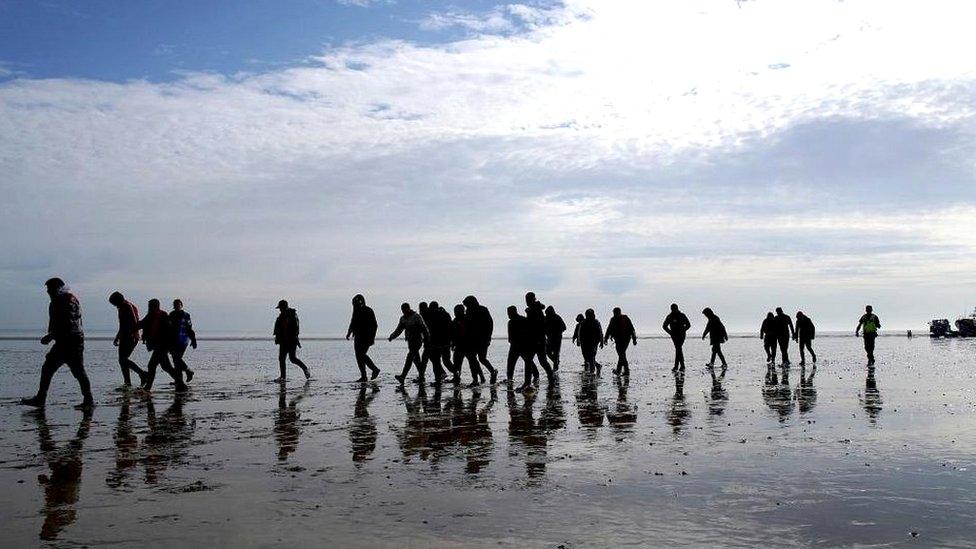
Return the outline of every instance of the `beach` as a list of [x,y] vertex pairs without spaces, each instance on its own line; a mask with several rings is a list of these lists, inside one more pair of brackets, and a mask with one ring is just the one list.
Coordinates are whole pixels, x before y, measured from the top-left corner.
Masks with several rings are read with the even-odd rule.
[[[709,346],[692,338],[686,345],[688,369],[682,382],[670,372],[672,348],[668,339],[642,339],[630,351],[632,373],[628,381],[614,377],[611,345],[600,351],[601,377],[581,373],[579,350],[566,341],[557,390],[524,395],[510,392],[505,384],[475,389],[447,384],[439,390],[407,383],[401,392],[392,377],[402,365],[405,344],[380,342],[371,352],[382,373],[375,383],[360,384],[350,341],[306,341],[300,353],[313,372],[309,382],[291,365],[287,384],[277,384],[277,352],[271,341],[202,340],[187,358],[196,375],[187,394],[177,395],[162,372],[152,395],[123,388],[111,341],[88,341],[86,357],[97,405],[90,417],[70,406],[80,401],[77,385],[66,368],[57,373],[44,414],[19,406],[18,399],[34,392],[45,348],[35,341],[0,341],[0,487],[5,546],[331,546],[494,546],[533,547],[651,546],[971,546],[976,507],[976,340],[879,337],[877,367],[869,378],[860,339],[820,336],[814,343],[820,362],[800,369],[795,345],[792,367],[769,376],[759,338],[733,337],[725,347],[730,366],[723,379],[704,368]],[[507,343],[493,341],[491,361],[503,370]],[[134,359],[144,365],[148,355],[140,347]]]

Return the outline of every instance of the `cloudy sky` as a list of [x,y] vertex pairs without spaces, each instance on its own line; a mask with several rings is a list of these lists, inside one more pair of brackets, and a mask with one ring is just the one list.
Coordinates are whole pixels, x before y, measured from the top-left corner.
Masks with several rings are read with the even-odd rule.
[[583,307],[624,306],[643,333],[657,333],[668,303],[678,301],[700,328],[700,308],[709,304],[736,331],[752,331],[770,308],[803,309],[825,329],[851,329],[864,303],[871,302],[890,328],[920,327],[933,316],[958,316],[976,306],[976,38],[973,2],[827,1],[646,1],[580,0],[510,4],[398,0],[170,2],[0,0],[0,330],[41,329],[47,309],[41,283],[51,275],[63,276],[81,297],[90,330],[113,327],[107,293],[118,288],[144,308],[147,298],[183,298],[202,332],[265,332],[273,320],[272,306],[283,296],[298,306],[307,333],[344,334],[352,294],[364,292],[387,330],[402,300],[436,299],[451,305],[470,292],[483,297],[499,317],[530,288],[570,318]]

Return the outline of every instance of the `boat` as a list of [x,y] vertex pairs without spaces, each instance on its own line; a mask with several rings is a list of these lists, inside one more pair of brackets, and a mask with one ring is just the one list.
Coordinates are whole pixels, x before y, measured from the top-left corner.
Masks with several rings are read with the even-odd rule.
[[970,315],[971,316],[958,318],[955,322],[956,331],[960,337],[976,337],[976,310]]
[[930,337],[935,338],[946,338],[958,336],[958,333],[953,330],[949,320],[947,319],[934,319],[929,322],[930,333]]

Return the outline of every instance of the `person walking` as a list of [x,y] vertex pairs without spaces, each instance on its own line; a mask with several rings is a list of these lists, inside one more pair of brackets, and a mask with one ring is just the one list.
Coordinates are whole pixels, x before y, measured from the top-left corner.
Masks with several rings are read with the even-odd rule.
[[877,315],[873,313],[873,308],[870,304],[865,307],[865,314],[861,316],[855,331],[855,336],[858,337],[863,333],[863,342],[868,361],[868,366],[873,367],[875,363],[874,353],[876,340],[881,323]]
[[576,324],[575,323],[574,332],[571,341],[574,345],[579,346],[579,336],[582,323],[585,319],[584,314],[581,313],[576,316],[575,320]]
[[281,299],[276,307],[280,312],[276,319],[273,331],[275,344],[279,346],[279,364],[280,376],[274,381],[283,381],[287,379],[285,362],[286,358],[292,363],[300,367],[304,374],[306,379],[310,379],[310,371],[303,361],[297,358],[297,349],[301,348],[299,320],[295,309],[289,307],[288,301]]
[[445,370],[453,374],[454,368],[451,362],[450,353],[452,318],[436,301],[431,301],[428,306],[426,315],[422,315],[428,328],[430,337],[429,344],[425,349],[425,357],[429,359],[432,364],[435,378],[434,385],[441,384],[445,375]]
[[[474,352],[479,364],[479,372],[481,372],[480,366],[487,368],[490,373],[490,382],[493,386],[497,381],[497,371],[488,360],[487,355],[493,332],[493,320],[487,307],[481,305],[475,296],[468,295],[462,302],[466,309],[466,316]],[[483,374],[479,374],[482,379]]]
[[145,382],[145,372],[130,358],[139,342],[140,337],[138,323],[140,319],[137,307],[126,299],[120,292],[116,291],[109,296],[109,302],[117,308],[119,328],[112,344],[118,348],[118,362],[121,369],[125,386],[131,386],[131,379],[130,372],[134,372],[139,376],[140,386]]
[[545,306],[538,301],[534,292],[529,292],[525,294],[527,328],[530,339],[526,342],[528,352],[531,352],[533,356],[546,373],[549,385],[553,383],[554,375],[553,370],[549,363],[546,352],[546,335]]
[[63,280],[57,277],[46,280],[45,285],[50,301],[48,313],[49,320],[47,333],[39,341],[44,345],[54,342],[42,365],[38,392],[32,397],[21,399],[22,404],[41,408],[45,407],[47,394],[54,375],[61,366],[67,365],[78,383],[84,400],[76,408],[88,410],[94,407],[94,401],[91,391],[90,382],[84,367],[84,335],[80,302],[70,291]]
[[474,350],[470,327],[464,305],[458,303],[454,308],[454,318],[451,325],[451,344],[453,351],[452,362],[455,368],[453,381],[455,384],[460,383],[460,375],[465,359],[468,362],[472,378],[472,383],[477,384],[484,383],[485,379]]
[[514,380],[515,368],[519,359],[524,361],[524,380],[522,385],[516,388],[516,392],[522,392],[533,387],[533,383],[537,384],[539,375],[534,363],[532,348],[533,344],[527,318],[519,314],[517,306],[513,305],[507,308],[508,321],[507,330],[509,349],[506,366],[507,382],[510,386]]
[[711,357],[709,363],[705,366],[712,368],[717,357],[721,360],[722,370],[727,369],[727,363],[720,346],[728,340],[728,336],[726,328],[719,318],[711,309],[706,307],[701,313],[707,318],[707,323],[702,335],[703,341],[707,335],[710,339],[711,349]]
[[567,328],[565,323],[561,316],[557,314],[553,306],[546,307],[545,314],[546,346],[547,357],[552,361],[552,367],[553,371],[558,371],[560,362],[560,355],[563,335]]
[[593,309],[586,309],[583,321],[580,324],[579,334],[578,338],[584,361],[584,367],[586,371],[591,372],[600,373],[601,365],[596,361],[597,347],[602,348],[605,344],[603,340],[603,332],[601,323],[597,320]]
[[632,341],[635,346],[637,343],[636,332],[632,322],[627,315],[623,315],[620,307],[613,308],[613,315],[608,324],[603,340],[604,345],[611,339],[615,340],[615,345],[618,358],[617,368],[612,372],[616,375],[620,375],[629,376],[629,363],[626,355],[627,349]]
[[777,341],[776,340],[776,320],[773,312],[768,312],[766,317],[763,321],[761,326],[760,333],[766,355],[767,364],[771,364],[775,363]]
[[374,312],[367,304],[363,295],[358,294],[352,298],[353,313],[346,335],[347,341],[351,335],[354,339],[354,347],[355,359],[361,375],[357,382],[367,382],[366,368],[371,371],[370,379],[375,379],[380,373],[379,369],[368,355],[369,348],[374,344],[378,326]]
[[173,339],[170,349],[174,367],[186,374],[186,382],[190,382],[194,376],[194,372],[188,366],[183,358],[188,346],[197,349],[197,342],[190,315],[183,309],[183,302],[179,299],[174,299],[173,308],[169,315]]
[[811,319],[801,311],[796,312],[796,329],[793,340],[798,342],[801,359],[800,366],[804,366],[806,361],[805,350],[809,351],[813,363],[816,364],[817,360],[816,355],[812,347],[812,342],[815,337],[815,326]]
[[147,372],[142,388],[146,391],[151,391],[158,366],[173,378],[177,392],[187,391],[187,387],[182,378],[182,372],[172,366],[169,357],[169,348],[172,343],[172,329],[169,316],[166,312],[162,310],[158,299],[151,299],[148,303],[146,316],[140,320],[138,327],[142,330],[142,339],[150,353],[150,358],[146,368]]
[[685,370],[685,365],[683,353],[683,345],[685,341],[687,332],[690,328],[691,324],[686,315],[680,311],[678,305],[673,303],[670,307],[670,312],[664,320],[662,327],[665,332],[669,335],[675,348],[675,352],[674,365],[671,371]]
[[402,303],[401,308],[402,315],[395,329],[388,338],[389,342],[404,334],[408,347],[403,369],[401,374],[394,377],[402,386],[412,365],[416,366],[418,373],[417,381],[423,386],[425,382],[421,356],[421,351],[429,343],[429,331],[421,315],[417,312],[412,310],[408,303]]
[[775,327],[776,338],[781,356],[782,365],[787,366],[791,364],[788,353],[790,340],[794,338],[795,334],[795,329],[791,317],[785,313],[781,307],[777,307],[775,318],[776,322]]

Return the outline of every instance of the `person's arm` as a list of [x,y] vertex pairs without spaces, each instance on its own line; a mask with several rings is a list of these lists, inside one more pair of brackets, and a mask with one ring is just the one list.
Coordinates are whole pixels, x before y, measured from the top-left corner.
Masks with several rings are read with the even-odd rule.
[[405,322],[405,318],[402,316],[395,330],[391,334],[388,338],[388,341],[392,341],[398,337],[404,330],[406,325]]
[[[597,322],[597,334],[603,333],[602,325],[599,321],[595,321]],[[601,348],[605,346],[605,342],[601,340],[600,341],[600,346]]]
[[862,316],[859,320],[855,330],[855,337],[859,337],[860,333],[860,330],[864,322],[864,317]]
[[611,336],[611,331],[614,327],[616,322],[612,319],[608,322],[608,326],[604,334],[603,339],[603,343],[601,344],[606,344],[609,340]]
[[353,313],[353,315],[350,321],[345,338],[347,341],[350,337],[350,336],[353,332],[354,325],[355,321],[355,313]]
[[186,314],[186,325],[187,335],[189,336],[192,348],[197,349],[197,342],[195,332],[192,325],[192,320],[189,314]]
[[793,322],[791,318],[788,317],[788,324],[792,340],[796,340],[797,339],[795,327]]
[[297,314],[294,317],[294,332],[295,342],[298,348],[301,348],[301,344],[299,336],[300,332],[299,320]]
[[711,322],[708,322],[702,334],[702,340],[704,340],[709,333],[711,329]]
[[572,343],[577,344],[579,335],[580,327],[579,323],[577,323],[574,329],[574,332],[572,338]]
[[682,323],[684,328],[682,329],[685,331],[689,330],[691,328],[691,324],[689,319],[684,315],[682,315]]
[[877,328],[881,328],[881,323],[879,317],[876,315],[874,315],[874,320]]
[[422,317],[418,317],[419,323],[421,328],[424,346],[428,345],[430,336],[429,330],[426,323]]
[[760,329],[759,336],[761,339],[765,339],[766,322],[764,321]]
[[636,329],[632,321],[631,322],[628,317],[628,322],[630,330],[630,334],[632,341],[632,342],[635,346],[637,344]]
[[670,330],[669,322],[670,316],[669,316],[664,319],[664,320],[662,324],[662,328],[664,332],[670,336],[672,335],[671,328]]

